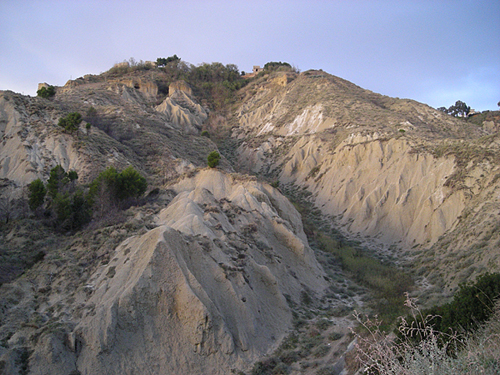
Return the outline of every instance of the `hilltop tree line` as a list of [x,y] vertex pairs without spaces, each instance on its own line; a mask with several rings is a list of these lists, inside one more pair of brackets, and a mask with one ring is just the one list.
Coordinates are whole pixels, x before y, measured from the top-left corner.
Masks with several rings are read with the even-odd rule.
[[470,106],[467,106],[467,104],[459,100],[456,103],[448,108],[443,107],[439,107],[438,110],[446,113],[451,115],[455,117],[468,117],[469,114],[471,110]]
[[[233,93],[247,84],[248,81],[241,76],[246,72],[240,72],[237,65],[233,64],[229,64],[225,65],[219,62],[207,63],[203,63],[196,66],[186,62],[174,54],[173,56],[167,57],[158,57],[154,65],[146,63],[142,61],[138,62],[131,58],[126,64],[116,66],[109,70],[108,74],[115,75],[123,74],[139,70],[149,70],[155,68],[160,70],[165,74],[161,77],[157,77],[156,82],[159,89],[159,93],[164,95],[168,93],[168,87],[170,83],[179,80],[183,80],[189,83],[192,87],[195,94],[210,105],[216,111],[222,110],[233,98]],[[264,69],[267,72],[279,70],[293,70],[292,66],[285,62],[269,62],[265,64]]]
[[35,214],[46,218],[58,228],[65,230],[76,230],[90,222],[93,217],[100,219],[113,209],[124,208],[134,200],[142,196],[147,188],[146,179],[142,176],[131,166],[119,172],[112,166],[100,173],[97,178],[93,180],[87,188],[77,183],[78,177],[77,172],[73,170],[66,172],[62,166],[58,165],[51,169],[49,177],[45,185],[41,179],[33,180],[28,186],[29,195],[28,202],[30,208]]

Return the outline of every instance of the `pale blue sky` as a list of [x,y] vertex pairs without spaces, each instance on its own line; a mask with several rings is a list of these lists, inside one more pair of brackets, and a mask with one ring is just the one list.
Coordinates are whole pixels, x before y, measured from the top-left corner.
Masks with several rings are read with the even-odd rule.
[[38,82],[45,82],[59,86],[85,74],[98,74],[111,68],[113,64],[133,57],[137,60],[152,60],[177,54],[182,60],[196,65],[203,62],[235,63],[241,70],[250,71],[253,65],[263,65],[269,61],[286,61],[302,70],[321,69],[372,91],[395,97],[415,99],[435,107],[452,105],[457,100],[462,100],[476,110],[496,110],[500,95],[500,0],[332,0],[286,1],[282,0],[226,1],[173,0],[169,1],[53,0],[0,0],[0,88],[35,96]]

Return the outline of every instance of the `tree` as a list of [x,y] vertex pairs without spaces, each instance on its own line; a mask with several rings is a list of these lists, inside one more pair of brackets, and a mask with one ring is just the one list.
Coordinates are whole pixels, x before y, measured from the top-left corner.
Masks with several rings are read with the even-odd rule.
[[76,171],[72,170],[70,170],[67,174],[67,178],[68,176],[69,180],[73,182],[74,181],[78,179],[78,175]]
[[71,194],[67,192],[62,194],[58,193],[53,201],[53,209],[56,215],[57,220],[56,221],[58,226],[63,229],[70,230],[75,230],[80,228],[91,220],[92,214],[90,200],[84,195],[83,191],[79,189],[75,193]]
[[146,191],[147,187],[147,183],[146,179],[142,176],[131,166],[129,166],[121,172],[118,176],[116,183],[117,198],[120,200],[124,200],[130,198],[137,198],[141,196]]
[[284,62],[279,61],[281,62],[269,62],[264,65],[264,70],[270,71],[279,70],[285,70],[287,71],[292,70],[292,66],[288,63]]
[[72,132],[78,129],[79,125],[82,121],[82,116],[80,113],[76,112],[71,112],[73,113],[70,113],[65,117],[59,119],[58,125],[64,128],[67,132]]
[[463,102],[459,100],[456,103],[448,108],[442,107],[437,108],[438,110],[449,114],[455,117],[467,117],[470,111],[470,106],[468,106]]
[[176,62],[180,61],[180,58],[176,55],[174,53],[174,55],[167,58],[157,58],[156,65],[158,67],[163,67],[172,62]]
[[29,193],[29,206],[32,211],[36,211],[39,207],[43,205],[46,193],[46,189],[42,181],[38,178],[30,183],[28,186]]
[[54,86],[50,86],[46,87],[44,86],[38,90],[37,91],[37,96],[44,98],[49,98],[54,96],[55,94],[55,90]]
[[106,210],[112,207],[116,207],[120,202],[132,198],[139,198],[147,189],[147,180],[142,176],[131,166],[128,167],[119,173],[112,165],[98,175],[90,185],[89,194],[98,210],[100,216],[102,216]]
[[453,116],[458,117],[456,116],[463,117],[467,117],[470,111],[470,106],[468,106],[463,102],[459,100],[457,101],[456,101],[455,105],[449,107],[448,112],[450,114]]
[[53,200],[57,194],[62,188],[65,185],[69,182],[68,176],[64,169],[61,165],[57,165],[57,166],[51,169],[49,178],[47,182],[47,190],[49,195]]
[[217,151],[213,151],[208,155],[207,159],[208,165],[211,168],[215,168],[219,163],[221,157],[220,155]]
[[94,179],[90,185],[89,193],[93,198],[98,196],[102,194],[104,190],[108,192],[111,197],[116,196],[116,182],[118,178],[118,172],[112,165],[105,170],[100,173],[96,179]]
[[116,208],[116,182],[118,174],[114,167],[110,166],[105,170],[100,173],[98,177],[91,182],[89,190],[89,196],[97,218],[102,218]]

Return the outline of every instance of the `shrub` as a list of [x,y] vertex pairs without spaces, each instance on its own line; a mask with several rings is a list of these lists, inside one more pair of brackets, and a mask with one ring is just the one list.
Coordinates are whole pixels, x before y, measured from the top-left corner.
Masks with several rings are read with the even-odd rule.
[[181,60],[178,56],[174,54],[174,55],[167,58],[157,58],[156,62],[156,66],[159,67],[163,67],[170,63],[176,63],[180,61]]
[[54,86],[49,86],[47,87],[42,87],[41,89],[37,90],[37,96],[44,98],[49,98],[54,96],[55,94],[55,90]]
[[46,185],[39,179],[33,181],[28,187],[30,192],[29,201],[29,205],[32,210],[35,210],[43,204],[45,196],[47,192],[51,199],[48,209],[55,218],[54,224],[63,229],[70,230],[78,229],[85,224],[89,222],[92,216],[91,204],[87,195],[86,197],[82,190],[75,187],[75,182],[78,178],[77,172],[73,170],[66,173],[62,166],[58,165],[50,170],[50,176]]
[[[500,332],[500,325],[497,321],[500,317],[500,304],[494,310],[496,314],[487,324],[470,336],[460,336],[453,332],[445,333],[435,330],[432,323],[436,316],[426,316],[418,310],[413,300],[407,298],[406,306],[410,307],[413,315],[422,317],[422,325],[415,326],[403,319],[399,328],[401,335],[400,339],[395,341],[380,331],[380,321],[362,320],[359,315],[355,315],[359,323],[364,327],[367,334],[356,334],[356,358],[360,366],[365,370],[361,372],[367,374],[388,375],[449,374],[459,375],[474,374],[498,374],[500,369],[500,345],[498,339]],[[419,336],[423,339],[417,343],[413,340],[415,336]]]
[[89,191],[91,196],[95,196],[99,194],[101,189],[105,188],[112,194],[110,195],[116,196],[116,188],[118,176],[117,171],[112,165],[105,170],[100,173],[96,179],[94,179],[90,185],[90,189]]
[[[453,300],[449,303],[428,309],[423,311],[423,316],[436,316],[432,322],[434,329],[441,332],[452,332],[470,331],[476,329],[478,325],[490,318],[491,315],[494,311],[494,303],[500,296],[500,273],[487,273],[477,278],[476,283],[461,284],[459,290],[454,296]],[[422,325],[422,317],[413,318],[409,317],[410,323]]]
[[201,132],[201,136],[208,137],[210,137],[209,132],[206,130],[204,130]]
[[78,175],[76,171],[72,170],[71,170],[69,171],[68,171],[67,175],[69,180],[72,182],[78,179]]
[[50,176],[47,182],[47,190],[50,197],[54,199],[61,188],[69,182],[68,176],[64,169],[61,165],[57,165],[56,167],[52,168],[50,172]]
[[147,180],[142,176],[131,166],[128,167],[119,173],[112,165],[106,169],[100,173],[98,177],[92,181],[90,185],[89,194],[95,204],[99,206],[101,214],[105,212],[110,207],[118,205],[119,202],[132,198],[139,198],[147,189]]
[[283,62],[279,61],[281,62],[269,62],[264,65],[264,70],[268,71],[281,70],[290,70],[293,68],[292,67],[289,63]]
[[58,125],[64,128],[66,131],[71,132],[77,130],[79,125],[82,121],[82,117],[80,113],[76,112],[72,112],[65,117],[59,119]]
[[118,175],[117,184],[117,199],[124,200],[130,198],[137,198],[144,194],[147,188],[147,183],[146,179],[142,176],[131,166],[130,166],[125,169]]
[[78,229],[89,222],[92,217],[92,211],[89,199],[84,195],[83,191],[79,189],[73,194],[68,193],[58,194],[53,201],[53,208],[57,218],[57,223],[59,227],[68,230],[73,230]]
[[37,179],[33,181],[28,185],[29,195],[29,205],[30,209],[34,211],[38,208],[43,205],[45,196],[46,194],[46,190],[44,185],[41,179]]
[[220,159],[220,155],[217,151],[213,151],[208,155],[207,159],[208,165],[210,168],[214,168],[219,165]]

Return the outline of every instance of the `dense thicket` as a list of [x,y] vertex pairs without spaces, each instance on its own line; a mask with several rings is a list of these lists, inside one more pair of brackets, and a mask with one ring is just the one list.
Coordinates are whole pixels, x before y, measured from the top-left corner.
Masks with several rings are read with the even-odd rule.
[[85,187],[76,184],[78,177],[76,171],[66,172],[62,166],[58,165],[51,169],[48,181],[45,185],[39,178],[28,185],[29,195],[29,206],[35,213],[38,209],[45,208],[45,217],[49,217],[51,223],[58,228],[66,230],[77,230],[90,221],[95,213],[100,219],[113,208],[121,208],[121,203],[133,199],[138,198],[146,192],[147,184],[146,179],[130,166],[119,173],[113,166],[108,168],[100,174],[90,185],[87,193]]
[[293,68],[292,67],[289,63],[283,62],[279,61],[281,62],[269,62],[264,65],[264,70],[270,71],[283,70],[290,70]]

